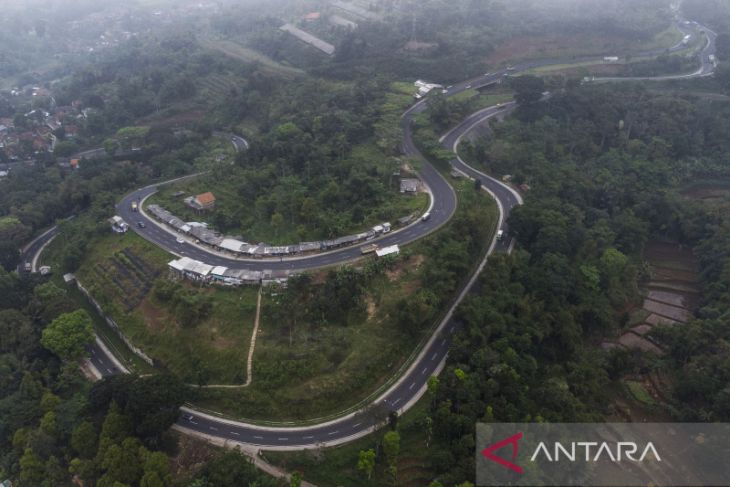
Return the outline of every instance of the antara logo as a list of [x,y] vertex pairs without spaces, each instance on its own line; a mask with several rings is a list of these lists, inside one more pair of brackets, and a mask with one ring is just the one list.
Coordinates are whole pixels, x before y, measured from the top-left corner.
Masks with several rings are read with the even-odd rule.
[[[533,462],[543,458],[550,462],[557,462],[564,459],[573,462],[579,461],[594,462],[604,459],[616,462],[627,460],[635,462],[642,462],[649,456],[653,456],[655,460],[661,462],[661,458],[652,442],[648,442],[641,451],[641,455],[637,456],[640,449],[636,442],[595,442],[589,441],[571,442],[567,446],[560,442],[554,442],[552,449],[548,448],[547,443],[540,441],[528,461]],[[482,456],[502,466],[519,474],[524,474],[524,469],[515,463],[519,449],[519,442],[524,436],[523,431],[497,442],[482,450]],[[509,445],[513,447],[510,461],[496,455],[495,452]]]
[[[523,474],[523,469],[514,463],[518,454],[519,442],[523,436],[523,432],[518,433],[494,444],[482,450],[482,456],[520,474]],[[512,460],[511,462],[504,459],[493,454],[495,451],[511,444],[512,446]]]

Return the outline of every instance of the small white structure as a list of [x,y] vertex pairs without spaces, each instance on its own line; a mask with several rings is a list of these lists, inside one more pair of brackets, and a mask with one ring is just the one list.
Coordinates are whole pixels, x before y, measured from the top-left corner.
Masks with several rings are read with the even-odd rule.
[[109,224],[110,222],[112,230],[116,233],[126,233],[129,229],[129,225],[119,216],[116,215],[109,219]]
[[168,264],[172,271],[184,277],[194,280],[205,281],[214,268],[213,266],[208,265],[196,260],[191,259],[187,257],[183,257],[179,259],[171,261]]
[[404,178],[400,180],[400,193],[415,193],[418,191],[420,180],[416,178]]
[[50,275],[52,270],[50,266],[41,266],[39,269],[39,274],[43,276]]
[[375,251],[376,255],[380,258],[391,255],[398,255],[400,250],[399,251],[399,247],[396,243],[396,245],[394,245],[378,249]]
[[312,46],[328,55],[333,55],[335,51],[335,46],[324,41],[308,32],[302,30],[291,24],[288,23],[281,26],[280,30],[287,32],[301,40],[303,42]]
[[374,233],[379,235],[382,234],[389,233],[391,230],[391,225],[388,221],[384,223],[380,224],[373,227],[372,230]]
[[607,56],[603,58],[604,62],[607,62],[614,63],[619,61],[619,57],[617,56]]
[[75,281],[75,275],[71,273],[68,273],[63,275],[63,279],[65,284],[69,284]]
[[234,239],[224,238],[219,245],[220,248],[226,250],[233,252],[241,252],[242,247],[248,243]]
[[435,89],[443,89],[443,85],[439,84],[429,83],[425,81],[421,80],[417,80],[414,84],[417,89],[416,95],[414,95],[416,99],[420,99],[427,95],[430,92]]

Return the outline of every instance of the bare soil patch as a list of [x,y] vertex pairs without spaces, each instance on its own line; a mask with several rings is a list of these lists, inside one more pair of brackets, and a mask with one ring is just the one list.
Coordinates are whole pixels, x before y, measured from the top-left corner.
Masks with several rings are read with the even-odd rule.
[[713,202],[719,200],[727,201],[730,194],[730,181],[720,181],[718,182],[699,182],[691,184],[681,191],[680,194],[686,198],[698,200],[705,202]]
[[689,307],[690,303],[688,297],[682,294],[674,292],[669,291],[655,290],[649,290],[647,297],[652,300],[679,307]]
[[626,68],[624,65],[616,64],[591,64],[591,65],[568,67],[561,69],[550,70],[549,73],[553,75],[564,75],[570,77],[581,77],[586,75],[610,77],[622,76],[626,73]]
[[584,54],[591,50],[593,53],[614,51],[620,43],[620,37],[610,38],[603,35],[599,37],[591,34],[574,34],[570,35],[555,33],[537,36],[531,35],[513,37],[495,49],[486,60],[491,65],[496,65],[518,59],[537,58],[545,58],[560,52],[575,53],[580,53]]
[[409,257],[409,259],[400,261],[391,269],[386,272],[388,279],[392,282],[401,278],[404,273],[418,270],[425,260],[425,256],[420,254]]
[[214,325],[209,328],[210,338],[210,344],[212,348],[218,351],[227,350],[231,348],[235,343],[235,339],[227,338],[220,333],[217,325]]
[[632,327],[631,330],[634,333],[642,336],[646,334],[653,329],[651,325],[645,323]]
[[658,354],[662,354],[662,350],[652,342],[645,338],[632,332],[627,332],[620,336],[617,341],[621,345],[627,348],[633,348],[641,350],[645,352],[650,352]]
[[633,312],[633,318],[628,325],[632,328],[626,330],[614,341],[605,341],[601,346],[607,350],[618,347],[633,348],[662,355],[661,344],[656,342],[652,337],[654,327],[662,325],[676,325],[685,323],[693,318],[693,312],[698,303],[699,293],[697,263],[691,249],[669,242],[651,241],[646,247],[644,255],[649,265],[650,273],[650,281],[644,284],[645,297],[641,309]]
[[373,319],[376,314],[377,310],[377,306],[375,301],[373,297],[372,296],[368,294],[365,299],[366,308],[368,319]]
[[408,51],[427,51],[435,49],[438,47],[438,43],[434,43],[413,41],[410,41],[405,44],[404,49]]
[[695,258],[691,249],[675,243],[658,241],[651,241],[646,246],[644,254],[645,259],[651,263],[659,261],[672,261],[684,264],[685,268],[696,268]]
[[686,309],[661,303],[650,299],[644,299],[643,308],[656,314],[681,322],[687,322],[691,317],[691,313]]
[[141,123],[149,124],[157,128],[171,128],[185,126],[189,126],[201,120],[205,117],[205,111],[196,109],[194,110],[189,110],[178,113],[168,115],[162,114],[155,114],[140,120]]
[[160,331],[164,329],[165,325],[174,321],[170,317],[165,311],[151,303],[147,297],[141,303],[139,308],[144,318],[146,326],[152,331]]
[[679,322],[666,317],[661,316],[656,314],[651,314],[646,318],[645,322],[653,326],[662,325],[674,325],[679,323]]
[[183,480],[188,479],[191,473],[195,472],[214,457],[216,449],[204,441],[200,439],[186,435],[178,434],[178,443],[177,454],[171,457],[171,468],[173,476],[179,480]]

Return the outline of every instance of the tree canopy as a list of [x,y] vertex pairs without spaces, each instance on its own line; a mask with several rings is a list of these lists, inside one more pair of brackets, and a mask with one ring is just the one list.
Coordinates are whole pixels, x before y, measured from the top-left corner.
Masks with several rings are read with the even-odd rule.
[[73,312],[60,315],[49,324],[43,331],[41,339],[41,343],[45,347],[65,360],[75,360],[82,357],[86,352],[85,347],[93,342],[94,336],[92,322],[91,318],[85,310],[78,310]]

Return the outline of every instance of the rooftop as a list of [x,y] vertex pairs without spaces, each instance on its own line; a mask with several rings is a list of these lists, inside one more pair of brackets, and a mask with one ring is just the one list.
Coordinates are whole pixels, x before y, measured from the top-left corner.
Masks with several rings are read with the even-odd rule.
[[205,192],[207,193],[203,193],[196,196],[196,200],[197,200],[199,204],[204,205],[210,204],[215,202],[216,199],[212,192]]

